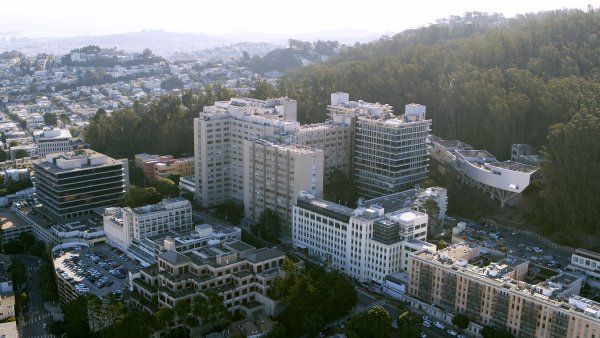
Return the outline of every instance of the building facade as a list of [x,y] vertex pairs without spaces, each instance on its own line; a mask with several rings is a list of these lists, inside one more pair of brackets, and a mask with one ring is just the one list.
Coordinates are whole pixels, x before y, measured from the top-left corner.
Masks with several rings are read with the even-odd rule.
[[322,196],[323,190],[323,168],[324,154],[322,150],[300,146],[275,143],[262,140],[255,141],[244,141],[244,202],[245,216],[252,219],[258,219],[263,211],[270,209],[277,213],[284,226],[291,226],[292,209],[301,191],[308,191],[317,196]]
[[501,256],[495,260],[483,252],[481,247],[464,243],[458,243],[435,253],[423,251],[410,255],[409,264],[409,295],[427,303],[453,313],[463,313],[472,321],[483,326],[489,326],[506,331],[517,337],[573,337],[586,338],[597,337],[600,332],[600,304],[578,296],[583,281],[582,277],[559,272],[545,280],[528,281],[529,262],[518,258]]
[[86,149],[67,153],[50,154],[45,159],[34,165],[34,176],[33,180],[36,191],[36,198],[41,205],[40,212],[53,220],[66,220],[90,214],[94,209],[116,205],[124,194],[128,183],[127,170],[122,162],[91,150]]
[[[285,258],[284,253],[274,248],[257,249],[250,245],[235,239],[213,240],[206,241],[198,240],[194,242],[198,245],[178,245],[174,239],[167,237],[154,239],[156,263],[133,274],[131,282],[132,290],[131,299],[136,306],[145,311],[153,313],[160,307],[174,307],[177,303],[204,296],[206,292],[213,292],[223,299],[224,306],[232,313],[238,311],[249,317],[258,312],[273,316],[278,314],[277,303],[266,294],[280,273],[280,268]],[[210,229],[203,229],[207,236]]]
[[324,154],[324,175],[327,176],[333,171],[338,170],[349,176],[350,165],[352,161],[352,154],[350,150],[351,125],[341,122],[328,121],[323,123],[304,125],[293,136],[294,143],[304,146],[323,150]]
[[244,200],[244,179],[243,175],[244,141],[251,141],[259,139],[276,139],[285,134],[292,133],[300,127],[296,119],[296,101],[284,98],[265,100],[259,100],[247,98],[234,98],[229,101],[217,102],[212,106],[205,106],[203,110],[194,121],[194,148],[196,187],[196,199],[206,207],[220,204],[232,199],[240,202]]
[[361,116],[357,121],[354,152],[354,176],[356,180],[359,195],[370,198],[401,191],[423,181],[428,176],[428,163],[429,159],[427,145],[430,130],[431,120],[425,120],[425,106],[413,104],[406,106],[405,115],[398,117],[385,114]]
[[407,270],[409,253],[426,249],[435,251],[435,245],[426,242],[428,216],[424,213],[409,209],[393,210],[387,213],[380,205],[375,204],[352,209],[303,193],[294,207],[292,234],[294,247],[319,260],[330,267],[337,269],[362,282],[382,282],[387,275]]
[[169,231],[176,231],[191,230],[194,226],[192,216],[192,207],[190,202],[184,198],[177,197],[164,200],[157,204],[134,208],[106,208],[103,219],[105,232],[108,240],[111,245],[118,247],[125,251],[134,243],[138,243],[145,238],[163,234]]
[[588,278],[592,280],[597,283],[600,283],[600,254],[586,249],[579,248],[572,254],[571,263],[567,267],[568,270],[576,272],[580,272],[586,274]]
[[69,130],[63,129],[50,129],[48,130],[34,131],[34,141],[36,145],[38,157],[42,158],[49,154],[67,152],[72,150],[71,141],[72,137]]

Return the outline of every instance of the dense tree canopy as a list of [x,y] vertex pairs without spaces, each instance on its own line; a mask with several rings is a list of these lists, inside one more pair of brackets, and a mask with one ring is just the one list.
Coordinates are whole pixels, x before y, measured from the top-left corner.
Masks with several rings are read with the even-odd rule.
[[551,128],[547,143],[542,150],[546,160],[543,172],[543,198],[537,206],[537,216],[535,220],[544,226],[543,230],[549,233],[559,232],[569,238],[575,228],[580,231],[581,236],[589,240],[581,239],[585,244],[599,246],[600,230],[600,198],[598,193],[600,189],[600,182],[597,176],[600,171],[600,107],[593,110],[584,109],[575,114],[568,123],[555,125]]
[[219,85],[206,87],[203,93],[196,95],[186,91],[182,96],[172,95],[164,96],[157,100],[147,103],[136,103],[133,108],[127,108],[114,111],[110,116],[101,112],[94,117],[84,131],[85,140],[92,145],[93,149],[117,158],[127,157],[131,158],[138,153],[170,154],[176,156],[193,153],[193,120],[204,105],[211,105],[214,101],[229,99],[232,95],[230,91]]
[[57,124],[57,115],[54,113],[48,112],[50,113],[46,113],[43,115],[44,121],[45,124],[51,126],[56,126]]
[[422,327],[422,318],[409,311],[404,311],[398,316],[397,321],[398,331],[402,337],[411,338],[415,338],[419,337]]
[[358,196],[355,183],[353,178],[348,176],[346,173],[336,169],[328,175],[324,191],[325,196],[328,200],[345,205],[349,207],[355,207]]
[[461,313],[457,313],[452,319],[452,324],[461,329],[463,329],[463,330],[468,328],[470,322],[467,316]]
[[279,238],[281,231],[281,226],[279,217],[277,213],[270,209],[265,209],[260,215],[258,220],[256,224],[252,226],[252,230],[255,235],[262,239],[272,242],[279,242]]
[[271,292],[274,298],[282,299],[288,305],[285,311],[278,319],[286,326],[287,336],[296,336],[304,333],[315,334],[327,323],[349,312],[357,302],[357,295],[353,286],[347,277],[340,272],[327,272],[321,269],[307,268],[300,273],[296,272],[296,266],[287,258],[282,267],[286,275],[277,279]]
[[389,313],[382,307],[378,306],[359,314],[349,320],[347,329],[348,331],[348,337],[352,338],[354,337],[359,338],[382,338],[389,337],[389,333],[391,329],[391,318]]

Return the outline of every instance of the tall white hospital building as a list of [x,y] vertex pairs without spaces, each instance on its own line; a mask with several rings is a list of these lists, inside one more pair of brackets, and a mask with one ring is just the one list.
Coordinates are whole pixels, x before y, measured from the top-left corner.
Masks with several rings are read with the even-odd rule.
[[293,211],[293,226],[292,235],[294,247],[318,259],[331,267],[341,271],[362,282],[371,281],[383,281],[385,276],[401,271],[406,271],[408,266],[408,257],[410,253],[426,249],[435,252],[436,246],[426,242],[428,217],[426,213],[407,208],[394,208],[390,205],[387,211],[382,204],[366,205],[353,209],[321,199],[307,193],[302,193]]
[[372,198],[403,190],[405,186],[423,181],[427,174],[427,141],[431,121],[425,119],[425,106],[408,105],[404,115],[395,117],[391,106],[360,101],[350,101],[348,93],[333,93],[328,108],[330,117],[326,122],[301,126],[297,119],[297,104],[295,100],[284,98],[261,100],[246,98],[235,98],[205,107],[194,122],[196,201],[207,207],[217,205],[231,199],[244,203],[246,217],[256,219],[266,207],[277,211],[286,224],[290,223],[291,208],[301,191],[309,191],[319,198],[322,194],[324,177],[334,170],[340,170],[355,177],[362,196]]

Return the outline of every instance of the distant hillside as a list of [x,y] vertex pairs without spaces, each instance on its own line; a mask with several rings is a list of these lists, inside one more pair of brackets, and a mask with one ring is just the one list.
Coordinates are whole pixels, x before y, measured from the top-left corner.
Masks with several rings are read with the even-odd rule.
[[263,56],[271,51],[281,47],[279,45],[263,42],[241,42],[231,45],[218,47],[188,52],[177,52],[171,55],[169,59],[176,60],[195,58],[221,60],[225,61],[232,59],[238,59],[242,58],[245,51],[249,55],[254,55]]
[[[289,47],[277,49],[271,51],[262,57],[253,54],[246,55],[246,59],[241,61],[242,64],[247,66],[257,72],[264,73],[274,71],[282,73],[288,71],[297,69],[303,66],[303,63],[308,64],[320,62],[324,61],[333,56],[339,53],[340,47],[340,43],[336,41],[327,41],[319,40],[314,42],[291,39],[288,41]],[[249,58],[250,55],[253,57]]]
[[189,51],[205,49],[235,43],[236,41],[225,39],[218,37],[200,34],[174,33],[162,31],[143,31],[139,32],[98,36],[82,36],[59,38],[22,38],[7,40],[0,39],[0,51],[7,50],[17,50],[26,54],[35,54],[40,52],[55,53],[59,54],[69,52],[70,50],[89,45],[95,45],[105,48],[113,48],[124,49],[128,51],[140,51],[146,48],[150,48],[158,55],[163,56],[167,56],[177,51]]
[[58,37],[36,38],[0,38],[0,52],[16,50],[29,55],[45,52],[46,53],[63,54],[81,46],[96,45],[102,48],[113,48],[124,49],[128,51],[140,51],[148,47],[159,56],[168,57],[175,53],[181,52],[185,53],[234,45],[241,42],[259,43],[264,42],[280,46],[286,44],[288,39],[293,38],[302,40],[313,41],[320,39],[335,40],[345,43],[352,44],[356,42],[365,42],[375,40],[379,35],[370,32],[360,31],[338,31],[307,34],[271,34],[242,32],[234,34],[213,35],[190,33],[176,33],[159,30],[146,30],[138,32],[95,36]]

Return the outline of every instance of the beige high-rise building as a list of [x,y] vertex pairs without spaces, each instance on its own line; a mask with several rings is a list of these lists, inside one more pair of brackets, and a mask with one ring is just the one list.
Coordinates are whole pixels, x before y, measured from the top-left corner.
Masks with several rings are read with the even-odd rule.
[[351,125],[341,122],[328,121],[323,123],[303,125],[294,136],[294,142],[304,146],[320,149],[324,150],[324,172],[325,176],[329,175],[332,171],[337,170],[341,171],[349,176],[350,164],[352,160],[352,154],[350,149],[351,129]]
[[270,209],[278,213],[283,224],[287,227],[291,226],[292,212],[293,205],[295,205],[301,191],[306,191],[321,198],[323,191],[323,176],[324,154],[323,150],[296,145],[290,145],[270,142],[263,140],[244,141],[244,159],[243,164],[245,216],[256,220],[265,209]]
[[243,141],[248,140],[256,140],[260,138],[277,138],[283,135],[294,133],[300,126],[296,119],[296,101],[285,98],[266,100],[259,100],[247,98],[234,98],[229,101],[216,102],[213,106],[205,106],[199,117],[194,120],[195,168],[196,186],[196,199],[203,205],[208,207],[220,204],[230,199],[243,201]]

